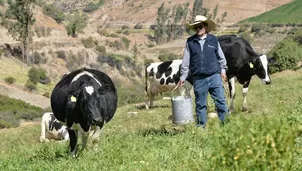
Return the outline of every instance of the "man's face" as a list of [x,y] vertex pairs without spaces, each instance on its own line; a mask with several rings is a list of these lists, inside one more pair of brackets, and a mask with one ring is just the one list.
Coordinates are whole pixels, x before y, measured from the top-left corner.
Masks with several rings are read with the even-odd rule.
[[196,31],[196,33],[198,36],[202,36],[206,34],[207,26],[206,24],[202,23],[199,24],[194,27]]

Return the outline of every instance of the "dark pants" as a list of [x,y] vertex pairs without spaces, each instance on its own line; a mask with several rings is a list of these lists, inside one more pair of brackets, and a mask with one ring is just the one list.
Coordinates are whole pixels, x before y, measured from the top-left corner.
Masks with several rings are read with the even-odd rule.
[[207,98],[208,92],[209,92],[214,101],[218,114],[220,120],[222,123],[225,119],[225,118],[228,113],[228,109],[225,98],[223,85],[222,80],[220,76],[220,74],[213,74],[213,75],[201,77],[194,77],[194,91],[196,99],[195,100],[196,106],[197,126],[201,126],[205,127],[207,121],[207,117],[206,113],[207,109]]

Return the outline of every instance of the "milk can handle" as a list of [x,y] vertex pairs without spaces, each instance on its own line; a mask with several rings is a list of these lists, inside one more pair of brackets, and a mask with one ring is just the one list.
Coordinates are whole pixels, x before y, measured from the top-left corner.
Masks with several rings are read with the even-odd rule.
[[172,99],[174,96],[174,92],[179,86],[179,85],[178,83],[172,91]]

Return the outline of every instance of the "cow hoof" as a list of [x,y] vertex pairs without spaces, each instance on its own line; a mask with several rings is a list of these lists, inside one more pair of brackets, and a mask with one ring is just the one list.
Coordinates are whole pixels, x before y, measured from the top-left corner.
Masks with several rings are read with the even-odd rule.
[[40,142],[43,143],[48,142],[50,141],[46,138],[44,138],[40,137]]
[[232,108],[230,109],[229,110],[229,114],[234,113],[234,109]]
[[248,108],[244,106],[243,108],[242,106],[242,112],[244,112],[248,111]]

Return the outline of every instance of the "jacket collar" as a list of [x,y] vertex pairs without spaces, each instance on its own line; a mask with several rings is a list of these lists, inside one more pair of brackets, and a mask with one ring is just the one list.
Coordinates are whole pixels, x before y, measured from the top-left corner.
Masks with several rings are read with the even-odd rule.
[[[212,35],[208,33],[207,33],[205,38],[207,42],[208,41],[211,41],[213,39],[213,35]],[[194,40],[199,41],[200,39],[199,35],[198,37],[197,34],[194,35]]]

